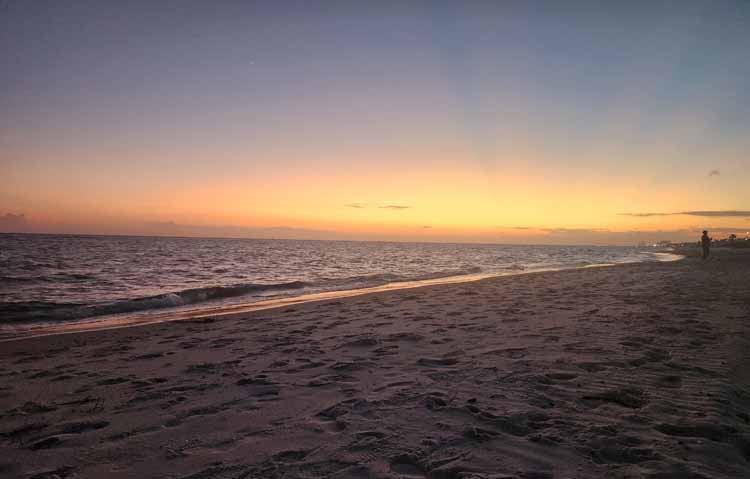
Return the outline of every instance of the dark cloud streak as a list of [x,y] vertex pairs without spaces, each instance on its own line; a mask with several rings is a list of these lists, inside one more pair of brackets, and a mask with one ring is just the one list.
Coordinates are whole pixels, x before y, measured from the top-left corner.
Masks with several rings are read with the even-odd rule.
[[[408,205],[387,204],[385,205],[378,206],[376,207],[382,209],[397,210],[403,210],[412,208]],[[362,209],[369,207],[368,203],[351,203],[344,205],[349,208]]]
[[682,215],[702,217],[750,217],[750,211],[738,210],[719,210],[717,211],[688,211],[667,213],[663,212],[639,213],[619,213],[620,216],[641,217],[652,217],[665,216]]
[[383,205],[378,207],[382,209],[398,210],[402,210],[411,208],[411,206],[405,205]]
[[674,215],[678,213],[619,213],[618,215],[622,216],[639,217],[643,217],[664,216]]
[[727,210],[725,211],[691,211],[679,213],[685,215],[707,217],[750,217],[750,211]]

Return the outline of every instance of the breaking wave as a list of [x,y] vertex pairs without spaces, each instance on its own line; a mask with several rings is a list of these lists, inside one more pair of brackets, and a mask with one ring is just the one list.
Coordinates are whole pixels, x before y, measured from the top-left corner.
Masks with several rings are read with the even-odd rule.
[[474,274],[482,271],[478,266],[460,270],[435,272],[417,276],[403,276],[395,274],[377,274],[335,279],[324,279],[318,282],[295,281],[271,284],[244,283],[229,285],[195,288],[151,296],[123,300],[100,304],[61,303],[36,301],[28,302],[10,302],[0,303],[0,315],[4,322],[49,321],[59,321],[80,319],[108,315],[177,307],[244,296],[267,297],[274,294],[294,295],[312,291],[327,291],[366,288],[396,282],[429,280],[447,277]]

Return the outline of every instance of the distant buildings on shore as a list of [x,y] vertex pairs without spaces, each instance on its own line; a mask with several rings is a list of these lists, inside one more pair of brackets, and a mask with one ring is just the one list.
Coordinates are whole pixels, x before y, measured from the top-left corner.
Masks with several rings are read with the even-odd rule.
[[[712,239],[711,243],[712,247],[746,248],[750,248],[750,237],[738,238],[736,234],[731,234],[727,237],[722,239]],[[660,241],[652,246],[659,247],[690,247],[700,245],[700,240],[680,243],[673,243],[670,241]]]

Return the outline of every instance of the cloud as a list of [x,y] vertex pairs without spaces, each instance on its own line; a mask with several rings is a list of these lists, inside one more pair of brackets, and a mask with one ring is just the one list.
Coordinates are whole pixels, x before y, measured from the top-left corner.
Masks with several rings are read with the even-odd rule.
[[17,214],[7,213],[3,216],[0,216],[0,231],[13,233],[14,232],[24,232],[28,230],[28,222],[26,216],[23,214]]
[[639,217],[665,216],[673,215],[677,213],[619,213],[618,215],[622,216]]
[[[391,204],[384,204],[386,205],[376,206],[381,209],[398,210],[402,210],[411,208],[412,207],[407,205]],[[345,205],[345,207],[353,208],[358,209],[364,209],[370,206],[366,203],[360,203],[354,202],[356,203],[350,203]]]
[[398,210],[402,210],[411,208],[411,206],[405,205],[397,205],[387,204],[389,205],[383,205],[378,207],[382,209]]
[[707,176],[711,177],[714,176],[720,176],[720,170],[716,169],[714,169],[709,171]]
[[666,213],[662,212],[638,213],[619,213],[620,216],[641,217],[668,216],[677,215],[682,215],[702,217],[750,217],[750,211],[738,210],[718,210],[716,211],[689,211]]
[[538,230],[551,234],[578,234],[582,233],[586,234],[599,233],[610,233],[610,230],[605,229],[587,228],[541,228]]
[[726,210],[724,211],[694,211],[682,212],[678,214],[686,215],[706,217],[750,217],[750,211]]

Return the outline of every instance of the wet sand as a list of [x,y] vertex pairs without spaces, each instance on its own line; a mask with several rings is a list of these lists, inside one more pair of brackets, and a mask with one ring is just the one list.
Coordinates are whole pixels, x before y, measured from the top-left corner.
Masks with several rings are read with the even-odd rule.
[[727,478],[750,477],[750,255],[720,255],[707,262],[691,258],[682,261],[541,273],[372,294],[223,317],[29,339],[0,343],[0,477],[349,478]]

